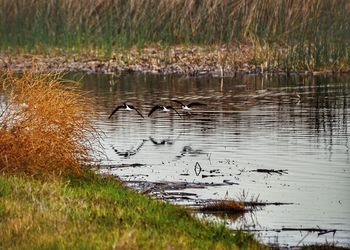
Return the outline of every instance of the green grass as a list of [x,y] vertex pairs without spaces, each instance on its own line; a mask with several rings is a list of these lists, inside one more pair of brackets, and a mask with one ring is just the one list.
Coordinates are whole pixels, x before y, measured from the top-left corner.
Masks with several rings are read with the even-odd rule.
[[238,249],[260,249],[264,247],[257,243],[247,234],[240,232],[234,234],[222,225],[216,225],[194,219],[188,210],[143,196],[125,188],[118,182],[110,178],[105,178],[92,174],[88,177],[72,177],[63,180],[56,178],[46,181],[25,177],[20,177],[5,175],[0,176],[0,249],[124,249]]

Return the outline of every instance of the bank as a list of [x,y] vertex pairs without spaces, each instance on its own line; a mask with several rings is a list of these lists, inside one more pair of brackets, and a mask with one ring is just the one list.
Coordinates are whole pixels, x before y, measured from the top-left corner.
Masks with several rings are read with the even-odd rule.
[[5,175],[0,175],[0,249],[126,249],[262,249],[266,247],[256,242],[251,235],[241,232],[233,232],[221,225],[198,220],[194,218],[190,210],[159,201],[125,188],[120,182],[108,177],[104,177],[91,173],[80,177],[54,178],[48,181],[36,178]]
[[320,74],[329,75],[350,73],[350,61],[344,60],[333,60],[318,62],[316,57],[296,56],[290,47],[273,47],[266,45],[257,47],[251,44],[241,44],[233,46],[221,45],[206,46],[200,45],[176,45],[158,45],[152,44],[147,46],[124,48],[118,47],[108,51],[101,49],[91,49],[87,47],[82,49],[40,48],[29,51],[21,49],[9,49],[0,51],[0,70],[10,69],[15,72],[22,72],[28,70],[40,72],[79,72],[117,75],[123,73],[146,73],[166,75],[175,75],[223,77],[231,77],[248,74],[272,75],[287,75],[291,74],[304,75],[316,75]]

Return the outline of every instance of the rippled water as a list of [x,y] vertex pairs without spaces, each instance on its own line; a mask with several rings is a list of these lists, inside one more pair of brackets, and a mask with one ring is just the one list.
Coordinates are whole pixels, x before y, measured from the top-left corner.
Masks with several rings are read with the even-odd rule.
[[[276,206],[268,206],[235,222],[227,222],[233,227],[244,227],[256,230],[259,238],[266,242],[290,245],[332,242],[342,245],[350,246],[350,160],[349,145],[350,77],[315,77],[311,78],[291,77],[261,77],[249,76],[224,80],[208,78],[170,77],[131,74],[116,77],[108,76],[84,75],[81,87],[96,98],[98,112],[97,125],[105,133],[103,142],[108,158],[101,162],[107,165],[141,163],[145,166],[114,168],[106,170],[126,181],[161,181],[222,184],[200,189],[187,189],[193,199],[212,199],[237,198],[243,191],[264,201],[293,203],[292,205]],[[146,115],[154,104],[177,105],[169,100],[173,98],[186,102],[199,101],[207,104],[207,106],[194,108],[192,115],[181,118],[176,114],[156,112],[150,118]],[[146,118],[142,119],[136,112],[117,112],[109,121],[108,116],[113,108],[127,100],[140,110]],[[284,227],[336,229],[335,236],[331,233],[320,236],[315,233],[292,231],[277,232]],[[287,170],[286,174],[270,174],[253,172],[257,169]],[[203,170],[199,173],[195,167],[197,161]],[[157,145],[152,140],[159,143],[164,139],[164,144]],[[71,78],[80,78],[82,75],[75,75]]]

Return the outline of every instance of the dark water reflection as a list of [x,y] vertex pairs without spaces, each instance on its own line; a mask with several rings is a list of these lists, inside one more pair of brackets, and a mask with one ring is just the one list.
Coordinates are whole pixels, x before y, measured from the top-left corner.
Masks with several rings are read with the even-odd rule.
[[[230,224],[234,227],[240,226],[243,220],[245,227],[262,231],[257,235],[265,241],[292,245],[330,241],[345,245],[350,245],[350,182],[349,125],[350,77],[316,77],[312,78],[292,77],[256,77],[252,76],[225,80],[206,78],[169,77],[146,75],[123,75],[119,76],[85,75],[80,88],[89,91],[91,95],[96,97],[98,113],[97,124],[105,134],[104,145],[109,160],[103,160],[101,164],[142,163],[146,166],[113,169],[109,171],[125,180],[166,181],[224,184],[201,189],[187,189],[186,192],[194,192],[198,199],[212,199],[235,198],[245,190],[265,201],[274,202],[291,202],[295,205],[267,207]],[[188,101],[199,101],[209,104],[205,107],[198,107],[192,114],[181,119],[175,114],[154,113],[151,118],[142,119],[135,112],[117,112],[113,119],[107,120],[108,116],[115,106],[128,100],[146,116],[153,104],[175,104],[169,101],[173,98]],[[338,230],[335,235],[329,234],[319,236],[315,233],[285,232],[275,232],[283,227],[316,227]],[[259,168],[270,169],[286,169],[289,174],[271,175],[251,171]],[[195,166],[198,161],[203,171],[199,175],[195,170]],[[82,75],[72,75],[68,77],[79,79]],[[237,183],[238,185],[223,185],[226,183]]]

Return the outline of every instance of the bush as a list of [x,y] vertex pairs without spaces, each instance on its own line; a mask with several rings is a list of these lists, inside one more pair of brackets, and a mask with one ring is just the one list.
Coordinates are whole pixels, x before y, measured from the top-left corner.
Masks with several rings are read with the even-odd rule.
[[81,165],[92,163],[92,147],[98,140],[99,136],[92,122],[93,112],[92,101],[75,88],[62,83],[62,76],[55,74],[41,74],[27,73],[17,76],[7,71],[1,78],[2,86],[1,95],[6,98],[0,104],[0,172],[13,173],[23,173],[32,175],[43,174],[80,174],[82,170]]

